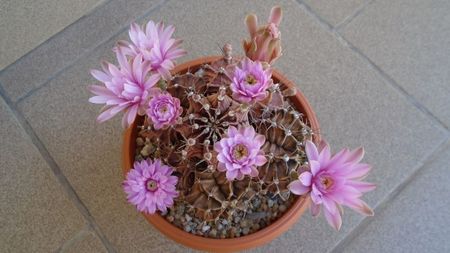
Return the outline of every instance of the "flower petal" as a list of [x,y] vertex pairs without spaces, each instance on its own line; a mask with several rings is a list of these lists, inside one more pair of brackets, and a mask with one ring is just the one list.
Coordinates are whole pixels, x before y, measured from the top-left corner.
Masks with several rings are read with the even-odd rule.
[[366,176],[369,171],[371,170],[371,166],[368,164],[356,164],[352,167],[354,168],[346,175],[347,178],[354,179],[360,179]]
[[318,162],[314,160],[310,160],[312,161],[309,161],[311,172],[313,176],[317,175],[317,174],[321,169],[321,164]]
[[318,161],[319,159],[319,154],[317,148],[314,143],[308,140],[305,145],[305,150],[309,161],[313,160]]
[[337,210],[333,213],[331,213],[328,209],[324,208],[324,215],[327,221],[332,227],[338,231],[339,230],[340,230],[342,223],[342,219],[340,214]]
[[299,179],[301,183],[302,182],[303,185],[308,187],[311,186],[312,176],[311,172],[307,171],[304,172],[299,175]]
[[229,181],[233,181],[238,175],[238,170],[227,170],[226,175],[226,176]]
[[355,163],[355,164],[360,162],[364,156],[364,148],[362,147],[359,148],[349,152],[349,154],[347,156],[347,162]]
[[313,217],[317,217],[320,213],[320,205],[318,205],[312,202],[310,208],[311,214]]
[[348,185],[356,189],[357,191],[365,193],[373,190],[376,188],[376,185],[372,183],[357,181],[353,180],[349,180],[345,183]]
[[367,216],[373,216],[374,214],[373,210],[362,200],[360,199],[354,199],[351,201],[347,201],[344,203],[343,204],[360,213]]
[[304,186],[300,180],[294,180],[296,181],[292,181],[288,186],[288,189],[293,193],[297,195],[302,195],[310,191],[311,189],[310,187]]

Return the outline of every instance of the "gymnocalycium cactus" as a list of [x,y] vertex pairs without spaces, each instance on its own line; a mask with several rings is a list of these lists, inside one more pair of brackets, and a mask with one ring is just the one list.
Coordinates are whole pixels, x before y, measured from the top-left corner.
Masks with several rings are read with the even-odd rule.
[[243,42],[245,57],[233,56],[231,45],[227,44],[222,49],[223,56],[210,63],[195,67],[184,73],[169,73],[175,66],[175,59],[186,53],[180,46],[181,41],[171,38],[175,28],[150,21],[144,29],[133,23],[130,30],[131,43],[122,41],[114,48],[119,64],[119,68],[110,63],[103,63],[103,71],[94,70],[90,73],[105,86],[92,85],[89,89],[96,95],[88,101],[105,105],[98,120],[102,122],[111,118],[121,111],[125,112],[122,122],[124,127],[129,127],[136,119],[138,131],[135,167],[128,173],[124,186],[129,202],[135,205],[141,212],[154,213],[159,210],[170,222],[191,233],[211,237],[226,238],[249,234],[269,225],[286,211],[298,195],[310,195],[313,202],[313,213],[317,215],[322,205],[329,223],[338,230],[341,224],[340,205],[346,205],[367,215],[372,214],[371,210],[360,198],[362,194],[374,188],[372,184],[358,181],[371,170],[369,165],[359,163],[363,155],[362,148],[355,151],[344,150],[332,157],[328,145],[323,143],[316,147],[312,140],[318,129],[312,129],[303,114],[293,105],[290,97],[296,95],[296,90],[272,77],[271,65],[281,54],[281,46],[279,26],[282,16],[281,7],[273,7],[267,25],[258,26],[256,15],[247,15],[246,22],[251,38]]

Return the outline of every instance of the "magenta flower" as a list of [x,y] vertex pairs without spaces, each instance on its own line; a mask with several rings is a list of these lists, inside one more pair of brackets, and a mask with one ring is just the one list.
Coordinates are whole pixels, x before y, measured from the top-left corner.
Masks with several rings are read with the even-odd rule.
[[224,172],[226,171],[226,176],[229,181],[236,179],[242,180],[246,174],[254,177],[258,176],[258,171],[256,167],[264,165],[267,161],[261,148],[261,147],[265,142],[265,138],[262,134],[257,134],[254,129],[250,126],[235,128],[234,126],[230,126],[227,131],[227,137],[223,138],[218,142],[215,143],[214,148],[217,153],[218,166],[218,170]]
[[121,46],[127,55],[133,56],[142,55],[144,60],[150,62],[151,67],[153,72],[157,73],[162,76],[166,80],[170,80],[171,76],[170,72],[174,67],[174,60],[186,54],[186,51],[180,48],[181,40],[171,38],[175,28],[171,25],[165,28],[162,22],[156,24],[152,21],[149,21],[146,26],[144,31],[140,26],[135,23],[131,24],[129,35],[132,43],[124,42],[125,41],[120,42]]
[[365,151],[361,148],[351,151],[344,149],[331,157],[329,144],[323,141],[318,148],[310,141],[306,141],[306,152],[309,162],[310,171],[306,171],[300,174],[299,179],[290,183],[289,188],[294,194],[301,195],[309,193],[312,200],[311,211],[314,217],[320,213],[320,205],[323,205],[324,214],[329,224],[337,230],[341,227],[342,221],[341,217],[342,211],[341,205],[347,206],[359,212],[364,215],[372,216],[373,212],[369,206],[360,198],[364,193],[375,189],[375,184],[359,181],[367,175],[371,168],[371,165],[359,163],[362,159]]
[[234,74],[233,81],[231,84],[231,89],[233,93],[233,98],[241,102],[248,103],[252,103],[256,101],[260,101],[267,97],[267,90],[272,83],[271,76],[271,69],[264,70],[262,65],[259,61],[254,62],[246,57],[241,63],[241,68],[236,67]]
[[125,129],[133,122],[137,114],[141,115],[145,114],[146,107],[150,89],[158,82],[160,76],[154,75],[147,78],[150,68],[148,64],[142,62],[142,57],[138,56],[130,62],[119,48],[116,53],[120,67],[119,69],[115,65],[106,62],[102,64],[103,71],[95,70],[91,70],[91,74],[98,80],[104,83],[105,86],[93,85],[89,86],[89,90],[97,96],[90,97],[89,102],[99,104],[106,104],[101,113],[96,120],[99,122],[103,122],[110,119],[123,110],[125,113],[122,120],[122,125]]
[[173,97],[168,93],[162,93],[160,92],[155,94],[149,103],[149,107],[147,111],[147,114],[152,121],[153,125],[156,130],[175,124],[177,119],[179,118],[183,110],[180,105],[180,101],[177,97]]
[[127,195],[127,200],[136,207],[139,211],[153,214],[157,209],[162,212],[166,211],[168,207],[172,206],[174,202],[173,199],[178,196],[178,192],[176,190],[176,186],[178,179],[176,176],[172,176],[173,169],[170,167],[163,164],[159,159],[155,159],[154,162],[151,160],[144,160],[140,162],[136,161],[134,164],[134,168],[129,171],[123,185],[124,190]]

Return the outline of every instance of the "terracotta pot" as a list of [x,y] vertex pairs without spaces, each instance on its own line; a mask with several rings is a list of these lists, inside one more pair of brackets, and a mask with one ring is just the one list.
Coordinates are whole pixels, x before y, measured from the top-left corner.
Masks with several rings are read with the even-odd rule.
[[[299,197],[293,203],[283,216],[268,226],[252,234],[236,238],[226,239],[216,239],[199,236],[186,232],[168,222],[165,218],[158,214],[151,215],[143,213],[148,222],[165,235],[177,242],[184,245],[195,249],[216,252],[229,252],[242,250],[260,246],[269,242],[290,228],[295,223],[305,210],[309,204],[309,199],[304,197]],[[143,123],[144,117],[138,117],[131,127],[125,131],[123,147],[123,171],[124,177],[133,166],[136,146],[135,141],[137,137],[137,125]],[[312,129],[317,131],[319,128],[319,124],[314,112],[303,94],[297,89],[296,97],[291,97],[291,100],[298,110],[305,115],[309,124]],[[187,72],[188,68],[192,72],[203,64],[212,62],[220,58],[218,55],[211,57],[206,57],[197,59],[177,66],[172,72],[181,74]],[[278,81],[290,87],[295,87],[295,85],[277,71],[273,70],[273,76],[274,82]],[[316,134],[313,141],[318,142],[320,137]]]

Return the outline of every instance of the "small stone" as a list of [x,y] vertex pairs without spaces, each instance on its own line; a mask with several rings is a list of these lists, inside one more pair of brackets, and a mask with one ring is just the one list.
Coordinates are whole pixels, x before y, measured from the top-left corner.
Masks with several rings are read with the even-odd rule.
[[222,224],[224,225],[228,225],[228,221],[224,219],[223,221],[222,219]]
[[233,227],[230,229],[230,233],[229,234],[231,238],[234,238],[235,237],[237,232],[237,228]]
[[264,211],[267,211],[268,207],[266,203],[264,203],[261,205],[261,209]]
[[279,208],[279,209],[281,212],[285,212],[287,209],[288,208],[284,205],[280,205]]
[[244,228],[248,227],[248,223],[247,220],[243,220],[240,222],[240,226],[243,228]]
[[183,205],[178,205],[177,208],[176,213],[180,215],[184,214],[185,210],[185,206]]
[[268,207],[272,208],[274,204],[274,201],[272,199],[268,199]]
[[258,223],[254,223],[252,227],[253,230],[258,231],[260,229],[260,225]]
[[167,219],[169,222],[173,222],[174,221],[174,217],[170,215],[168,217],[167,215]]
[[235,216],[237,217],[234,217],[234,221],[235,223],[239,223],[239,222],[241,218],[239,216]]
[[144,140],[140,137],[139,136],[136,140],[136,144],[139,146],[143,146],[145,144]]
[[189,232],[193,229],[188,225],[186,225],[185,227],[184,225],[184,230],[187,232]]
[[274,204],[272,209],[274,210],[278,210],[279,209],[279,205],[276,203]]
[[202,232],[206,232],[209,231],[211,227],[207,225],[204,225],[202,228]]
[[192,220],[192,217],[187,214],[185,216],[186,221],[188,221],[188,222]]
[[246,217],[251,220],[256,220],[264,218],[267,216],[267,213],[265,212],[258,211],[251,214],[248,214]]
[[261,203],[261,200],[258,198],[257,198],[253,200],[253,206],[257,208],[260,207]]
[[149,156],[149,151],[150,149],[148,145],[145,145],[140,152],[141,155],[145,157]]
[[219,230],[222,230],[224,228],[222,224],[219,223],[217,226],[218,231]]
[[213,237],[217,237],[217,230],[213,228],[212,230],[211,228],[211,232],[210,230],[209,234],[212,238]]
[[246,228],[243,228],[242,232],[245,236],[246,235],[249,233],[250,229],[248,227],[244,227]]

